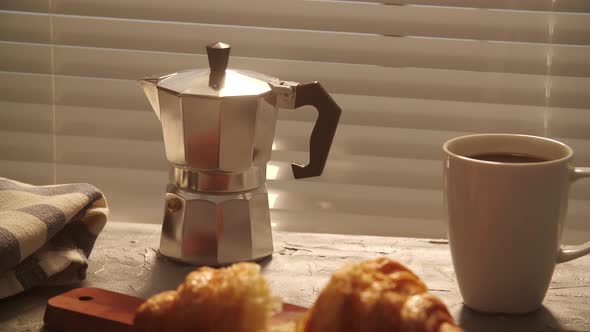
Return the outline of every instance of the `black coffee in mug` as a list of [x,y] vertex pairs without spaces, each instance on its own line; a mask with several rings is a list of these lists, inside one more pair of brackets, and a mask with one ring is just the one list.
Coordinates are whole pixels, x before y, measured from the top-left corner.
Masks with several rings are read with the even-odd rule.
[[484,153],[470,156],[468,157],[470,158],[485,161],[497,162],[506,163],[531,163],[544,162],[549,160],[547,159],[536,156],[524,154],[510,153]]

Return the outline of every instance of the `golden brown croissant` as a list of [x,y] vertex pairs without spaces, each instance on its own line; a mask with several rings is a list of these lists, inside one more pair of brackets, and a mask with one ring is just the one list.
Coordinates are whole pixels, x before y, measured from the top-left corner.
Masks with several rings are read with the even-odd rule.
[[164,332],[168,331],[183,332],[195,331],[204,332],[261,332],[266,330],[275,301],[271,295],[270,289],[260,273],[260,267],[253,263],[238,263],[226,268],[215,269],[204,267],[188,274],[184,281],[176,291],[169,291],[157,294],[151,297],[138,308],[135,319],[135,326],[138,331],[153,332]]
[[330,281],[320,294],[316,302],[306,315],[302,323],[304,332],[392,332],[396,331],[411,332],[443,332],[462,331],[454,322],[445,305],[435,296],[427,292],[426,286],[414,273],[398,262],[385,258],[380,258],[347,266],[333,274]]
[[135,324],[139,331],[152,332],[178,331],[221,332],[260,332],[265,331],[288,332],[462,332],[454,323],[445,305],[435,296],[427,292],[426,286],[415,274],[399,263],[386,258],[380,258],[347,266],[334,274],[313,306],[300,321],[269,327],[269,319],[277,302],[272,296],[269,288],[261,275],[259,266],[252,263],[238,263],[226,268],[216,269],[205,267],[190,273],[176,291],[163,292],[151,297],[141,305],[136,314]]

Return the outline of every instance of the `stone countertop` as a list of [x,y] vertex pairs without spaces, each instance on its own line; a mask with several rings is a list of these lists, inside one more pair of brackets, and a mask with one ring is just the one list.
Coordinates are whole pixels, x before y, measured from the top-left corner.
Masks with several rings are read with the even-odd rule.
[[[261,262],[264,274],[275,293],[286,302],[310,307],[333,272],[346,263],[383,256],[388,256],[405,264],[421,277],[432,292],[443,299],[461,326],[468,332],[507,331],[590,331],[590,256],[558,265],[542,308],[531,314],[514,316],[480,314],[464,307],[454,276],[448,244],[443,240],[366,236],[296,233],[274,232],[275,253],[272,257]],[[0,331],[24,332],[44,331],[42,318],[48,298],[76,287],[98,287],[135,296],[146,297],[162,290],[174,289],[194,267],[180,264],[167,259],[157,253],[161,226],[148,224],[110,223],[97,240],[85,282],[69,287],[40,288],[0,301]],[[518,296],[518,294],[506,294],[506,296]]]

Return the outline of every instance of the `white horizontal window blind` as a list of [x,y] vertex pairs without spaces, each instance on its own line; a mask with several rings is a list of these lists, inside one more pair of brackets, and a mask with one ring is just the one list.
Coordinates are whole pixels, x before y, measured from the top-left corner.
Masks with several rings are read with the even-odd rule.
[[[113,221],[161,223],[165,187],[168,177],[160,124],[135,80],[147,75],[208,66],[204,45],[221,40],[232,45],[231,67],[256,71],[291,81],[321,81],[344,110],[323,177],[294,181],[289,165],[291,161],[307,161],[309,137],[316,113],[309,109],[281,110],[268,175],[273,226],[280,230],[435,237],[444,237],[440,146],[445,140],[463,134],[481,132],[525,133],[558,138],[575,148],[577,165],[590,167],[590,2],[585,0],[464,0],[332,1],[276,0],[170,0],[0,0],[0,175],[37,184],[76,182],[90,182],[104,191],[111,206]],[[571,196],[565,241],[577,243],[590,236],[590,181],[576,183]]]

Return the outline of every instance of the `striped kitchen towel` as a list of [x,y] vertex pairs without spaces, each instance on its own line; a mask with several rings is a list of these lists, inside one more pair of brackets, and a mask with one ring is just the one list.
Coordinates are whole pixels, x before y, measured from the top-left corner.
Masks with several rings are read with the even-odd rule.
[[88,258],[98,235],[106,223],[108,212],[107,204],[103,195],[97,188],[88,184],[73,184],[42,186],[34,186],[0,177],[0,299],[19,293],[27,289],[37,286],[73,283],[85,279]]

